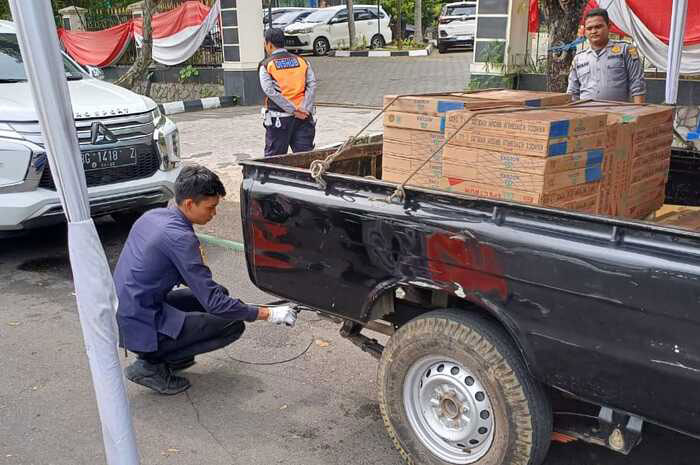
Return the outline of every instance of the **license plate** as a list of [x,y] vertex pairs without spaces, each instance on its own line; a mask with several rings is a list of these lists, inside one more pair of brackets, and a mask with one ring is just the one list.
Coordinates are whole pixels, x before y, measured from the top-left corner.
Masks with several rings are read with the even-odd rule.
[[136,153],[134,148],[118,148],[116,149],[110,149],[87,151],[82,152],[82,159],[85,172],[102,169],[114,168],[133,165],[136,165],[137,161]]
[[472,39],[472,36],[464,35],[462,36],[458,36],[458,40],[467,41]]

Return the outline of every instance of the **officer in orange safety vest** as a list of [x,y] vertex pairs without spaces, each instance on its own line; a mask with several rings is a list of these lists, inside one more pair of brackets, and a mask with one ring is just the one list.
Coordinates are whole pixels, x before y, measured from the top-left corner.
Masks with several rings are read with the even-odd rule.
[[312,69],[306,59],[288,52],[284,47],[284,34],[281,29],[271,28],[265,31],[265,49],[268,56],[259,64],[259,78],[262,89],[266,95],[264,107],[262,111],[266,130],[265,156],[286,154],[290,146],[293,152],[313,151],[315,134],[315,122],[313,115],[316,85],[316,80]]

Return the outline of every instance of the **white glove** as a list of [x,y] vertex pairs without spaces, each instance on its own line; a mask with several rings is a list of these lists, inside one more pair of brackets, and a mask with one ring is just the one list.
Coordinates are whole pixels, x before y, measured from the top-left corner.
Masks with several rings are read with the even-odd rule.
[[278,324],[284,324],[287,326],[292,327],[295,325],[297,318],[297,312],[292,306],[288,305],[280,305],[268,307],[269,311],[268,321],[272,323]]

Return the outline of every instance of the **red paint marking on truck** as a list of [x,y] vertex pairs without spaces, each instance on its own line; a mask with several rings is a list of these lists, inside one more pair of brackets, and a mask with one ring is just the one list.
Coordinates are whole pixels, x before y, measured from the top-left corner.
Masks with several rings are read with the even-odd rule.
[[455,283],[461,285],[467,295],[473,292],[478,292],[482,294],[491,294],[495,293],[505,301],[508,293],[506,280],[502,278],[502,272],[494,251],[491,247],[476,242],[472,240],[465,241],[452,239],[450,235],[443,233],[429,235],[426,241],[427,255],[431,272],[435,281]]

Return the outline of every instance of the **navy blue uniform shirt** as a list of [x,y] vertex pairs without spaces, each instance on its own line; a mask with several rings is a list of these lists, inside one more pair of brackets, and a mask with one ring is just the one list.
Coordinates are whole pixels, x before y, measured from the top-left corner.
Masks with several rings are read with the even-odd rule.
[[135,352],[152,352],[158,350],[158,333],[176,339],[183,327],[185,312],[165,303],[166,295],[178,284],[186,284],[207,312],[231,320],[255,321],[258,314],[258,309],[228,296],[224,288],[213,281],[211,271],[203,262],[200,245],[191,223],[178,208],[160,208],[146,212],[132,227],[115,269],[114,278],[118,299],[117,319],[124,347]]

